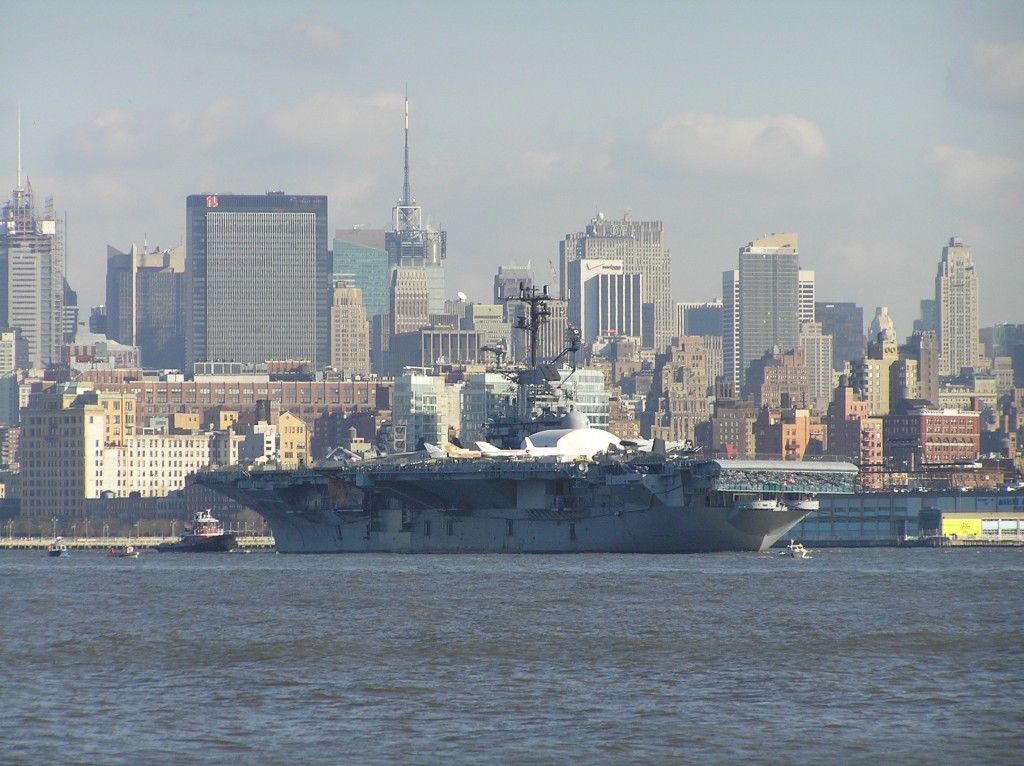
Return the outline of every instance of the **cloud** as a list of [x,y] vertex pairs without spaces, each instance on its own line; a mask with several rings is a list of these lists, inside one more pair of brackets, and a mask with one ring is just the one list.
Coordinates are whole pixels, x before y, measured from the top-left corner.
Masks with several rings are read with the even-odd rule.
[[243,110],[238,102],[227,99],[216,102],[199,112],[158,113],[111,109],[100,113],[90,124],[72,126],[62,144],[64,148],[64,161],[69,164],[91,166],[131,165],[141,160],[151,166],[158,158],[175,159],[213,148],[226,141],[239,130],[239,125],[243,120]]
[[965,103],[991,107],[1017,109],[1024,108],[1024,40],[1009,41],[978,41],[969,53],[952,61],[947,79],[947,90],[950,96]]
[[947,146],[936,146],[924,159],[924,164],[935,169],[939,176],[941,187],[948,196],[960,200],[995,200],[1019,193],[1021,181],[1024,177],[1024,164],[1012,158],[1000,155],[982,153],[966,148]]
[[506,178],[515,183],[545,185],[571,179],[575,182],[582,180],[597,181],[608,177],[610,173],[611,159],[608,153],[602,149],[588,152],[525,151],[517,157],[516,162],[508,167]]
[[381,92],[365,96],[358,96],[338,91],[323,91],[310,96],[300,103],[273,113],[267,119],[267,131],[275,138],[334,155],[376,155],[386,151],[396,152],[403,118],[403,97],[400,93]]
[[669,118],[654,127],[649,136],[648,147],[656,158],[685,170],[703,170],[741,175],[803,177],[815,175],[827,159],[828,153],[824,136],[818,127],[807,120],[791,115],[734,118],[702,113],[688,113]]
[[306,20],[293,22],[282,31],[273,34],[272,46],[283,53],[300,57],[321,59],[334,58],[343,51],[343,36],[341,30],[335,27]]

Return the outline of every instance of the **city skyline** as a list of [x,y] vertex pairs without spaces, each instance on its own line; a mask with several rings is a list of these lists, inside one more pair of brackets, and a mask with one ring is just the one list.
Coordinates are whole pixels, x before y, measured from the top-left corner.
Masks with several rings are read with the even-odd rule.
[[[83,307],[102,303],[105,247],[173,247],[185,241],[184,198],[197,192],[259,194],[274,189],[329,197],[329,233],[356,225],[384,229],[403,190],[404,98],[411,101],[411,189],[433,228],[449,231],[446,293],[487,302],[496,268],[532,264],[538,284],[553,283],[559,242],[597,214],[664,221],[665,245],[672,255],[673,301],[720,298],[722,270],[734,267],[736,247],[771,232],[795,231],[801,238],[801,267],[817,272],[817,300],[890,307],[900,338],[910,333],[921,299],[932,297],[935,264],[950,236],[969,245],[979,272],[980,325],[1022,321],[1011,274],[1020,273],[1016,250],[1024,239],[1024,83],[1024,8],[1010,2],[869,4],[640,3],[624,18],[611,3],[502,4],[485,9],[454,2],[402,7],[403,36],[372,36],[398,9],[384,4],[273,3],[243,14],[239,3],[166,7],[59,2],[45,8],[15,6],[4,15],[12,34],[0,56],[7,69],[47,87],[0,92],[0,173],[7,169],[6,199],[18,164],[40,200],[53,195],[58,216],[67,216],[67,276]],[[16,158],[18,106],[21,111],[21,153]],[[605,44],[614,25],[615,51]]]

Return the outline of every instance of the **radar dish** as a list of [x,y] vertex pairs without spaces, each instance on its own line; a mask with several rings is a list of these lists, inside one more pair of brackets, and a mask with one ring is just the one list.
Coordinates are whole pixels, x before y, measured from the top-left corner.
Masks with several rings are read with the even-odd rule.
[[458,299],[462,302],[466,302],[467,300],[467,295],[463,292],[458,290],[457,295]]

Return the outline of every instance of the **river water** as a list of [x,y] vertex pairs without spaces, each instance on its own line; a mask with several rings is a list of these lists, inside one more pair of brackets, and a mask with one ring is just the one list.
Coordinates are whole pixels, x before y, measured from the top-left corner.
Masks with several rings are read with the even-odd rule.
[[130,764],[702,764],[1019,764],[1024,740],[1024,549],[828,549],[801,561],[773,554],[661,555],[453,556],[218,554],[143,554],[139,560],[108,559],[102,552],[76,552],[68,559],[48,559],[38,552],[0,552],[0,764]]

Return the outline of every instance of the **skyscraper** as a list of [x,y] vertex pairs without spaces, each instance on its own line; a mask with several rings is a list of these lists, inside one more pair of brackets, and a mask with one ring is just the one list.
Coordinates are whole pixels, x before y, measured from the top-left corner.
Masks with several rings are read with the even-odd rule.
[[970,249],[960,239],[952,237],[947,246],[943,248],[935,283],[935,294],[937,318],[937,334],[940,358],[939,375],[958,375],[962,368],[975,368],[979,355],[978,280]]
[[60,223],[54,213],[52,199],[48,199],[42,215],[37,214],[31,182],[21,183],[20,148],[17,186],[0,213],[0,324],[5,328],[18,328],[28,349],[28,362],[35,368],[61,361],[61,346],[63,341],[64,257]]
[[723,377],[726,382],[732,384],[735,392],[738,392],[742,370],[739,361],[739,270],[728,270],[723,272],[722,289],[723,303],[722,320]]
[[781,351],[799,348],[799,312],[800,308],[798,239],[796,233],[774,234],[754,240],[739,250],[738,350],[739,380],[744,381],[748,366],[776,347]]
[[79,321],[79,313],[77,292],[73,290],[65,278],[63,282],[62,331],[62,339],[64,344],[74,344],[76,339]]
[[915,330],[907,340],[907,344],[899,349],[900,355],[916,360],[917,376],[917,398],[926,400],[933,406],[938,406],[939,398],[939,375],[938,371],[939,361],[938,344],[935,331],[927,331]]
[[414,332],[429,325],[429,308],[426,269],[421,266],[400,267],[394,268],[391,278],[390,301],[391,336]]
[[107,338],[138,347],[142,366],[151,369],[182,369],[185,361],[184,331],[185,327],[184,295],[185,291],[185,245],[165,250],[158,248],[145,253],[133,243],[126,253],[108,245],[106,287]]
[[833,339],[830,335],[824,334],[820,322],[803,322],[800,327],[800,348],[803,350],[807,369],[810,401],[811,406],[822,411],[827,410],[834,388],[832,361]]
[[271,192],[264,195],[190,195],[187,199],[186,254],[186,363],[221,360],[257,364],[274,359],[308,359],[318,368],[330,359],[329,319],[331,300],[331,266],[327,243],[327,197]]
[[798,278],[799,284],[799,323],[815,322],[815,271],[806,269],[800,269]]
[[570,262],[568,270],[570,291],[573,296],[568,305],[570,323],[579,330],[583,343],[591,343],[600,337],[616,335],[639,338],[642,331],[642,275],[624,273],[623,261],[588,258]]
[[563,298],[573,301],[575,296],[565,294],[569,283],[569,262],[582,259],[622,260],[625,274],[640,274],[643,292],[642,301],[643,326],[642,345],[660,352],[666,350],[674,337],[674,307],[671,301],[671,270],[670,253],[663,245],[663,223],[659,221],[635,221],[627,212],[621,220],[606,220],[602,213],[593,218],[584,232],[567,235],[560,245],[560,279]]
[[423,223],[423,210],[411,196],[409,160],[409,103],[406,97],[405,106],[405,153],[403,193],[399,202],[393,209],[392,230],[386,233],[385,244],[391,267],[424,268],[428,293],[428,313],[439,314],[444,312],[445,286],[444,262],[446,258],[446,232],[431,229]]
[[352,375],[370,375],[369,325],[364,305],[359,288],[346,286],[343,282],[337,282],[333,290],[333,299],[331,311],[331,348],[330,365],[336,369]]
[[693,337],[722,336],[722,324],[723,306],[720,298],[708,301],[696,302],[676,302],[675,328],[674,332],[676,337]]
[[14,329],[0,331],[0,427],[13,426],[18,425],[20,416],[19,388],[20,378],[19,371],[28,368],[27,348],[20,336],[20,331]]
[[913,321],[913,331],[924,331],[937,332],[936,302],[934,298],[928,299],[920,299],[919,306],[920,318]]
[[390,270],[389,259],[385,244],[386,232],[382,229],[364,229],[354,228],[335,231],[332,252],[334,281],[343,280],[348,286],[358,288],[361,292],[361,298],[366,310],[367,319],[387,313],[389,301],[388,291]]
[[817,321],[821,322],[823,334],[833,336],[833,370],[840,372],[845,370],[848,362],[863,357],[865,346],[863,308],[851,302],[815,302],[815,313]]

